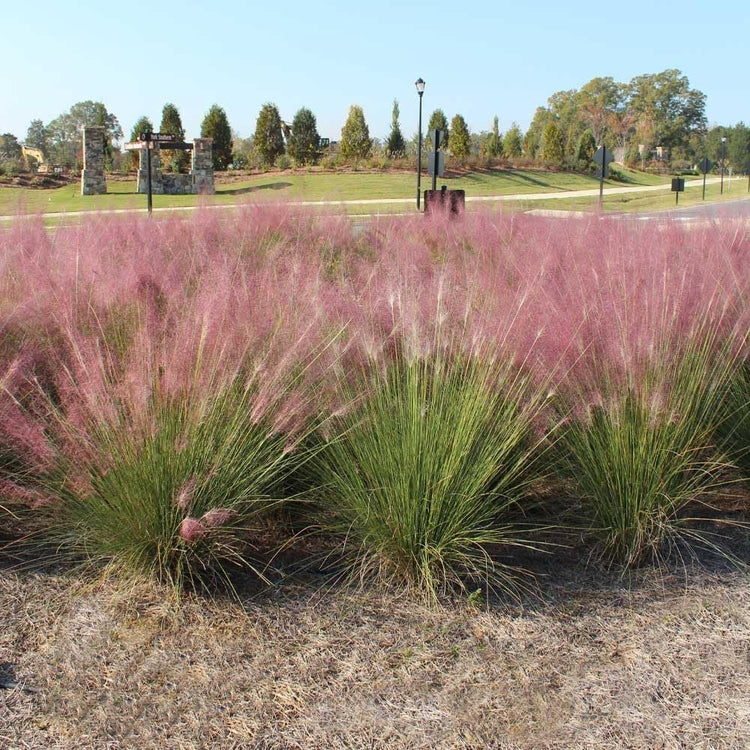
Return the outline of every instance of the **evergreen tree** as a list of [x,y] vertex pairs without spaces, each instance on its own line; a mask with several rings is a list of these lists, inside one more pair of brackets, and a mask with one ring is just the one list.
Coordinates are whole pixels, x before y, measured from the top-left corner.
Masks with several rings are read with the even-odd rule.
[[303,107],[295,115],[292,125],[292,132],[289,144],[289,153],[299,165],[312,164],[317,162],[320,138],[315,117],[311,110]]
[[426,147],[428,151],[434,149],[429,133],[434,130],[441,130],[443,134],[440,146],[441,150],[447,150],[449,141],[449,131],[447,118],[441,109],[436,109],[431,115],[428,123],[427,132],[425,140]]
[[213,138],[213,164],[215,170],[225,170],[232,162],[232,139],[230,126],[224,109],[215,104],[210,108],[201,125],[201,138]]
[[488,136],[485,148],[486,155],[491,158],[496,158],[502,156],[503,150],[502,140],[499,131],[499,120],[496,114],[493,119],[493,126],[492,131]]
[[272,165],[278,157],[285,153],[285,148],[280,115],[276,104],[266,103],[262,108],[258,116],[253,141],[255,151],[264,165]]
[[576,160],[578,169],[585,171],[589,169],[593,163],[593,156],[596,150],[596,142],[593,134],[590,129],[586,129],[581,135],[578,141],[576,151]]
[[554,121],[550,121],[545,127],[543,135],[542,150],[542,157],[545,162],[555,166],[561,166],[564,159],[564,145],[563,136],[558,126]]
[[356,160],[368,157],[371,151],[372,144],[362,108],[353,104],[350,108],[347,120],[341,132],[340,151],[344,158]]
[[[154,128],[152,123],[146,116],[142,116],[134,125],[130,134],[130,140],[131,142],[140,140],[140,135],[146,132],[153,132]],[[138,169],[139,163],[139,153],[136,151],[129,151],[128,153],[126,165],[131,169]]]
[[[185,133],[179,112],[175,105],[167,102],[162,111],[162,117],[159,132],[175,135],[178,141],[184,142]],[[164,164],[174,171],[179,172],[186,172],[189,161],[189,156],[186,151],[171,149],[161,149],[162,164]]]
[[399,119],[400,112],[399,108],[398,101],[394,99],[392,113],[392,120],[391,131],[386,144],[386,154],[392,158],[404,158],[406,151],[406,144],[400,128]]
[[450,151],[453,156],[461,158],[468,156],[471,148],[471,140],[467,124],[462,115],[456,114],[452,120],[450,130],[451,135],[450,142]]
[[510,159],[517,158],[522,155],[522,138],[519,126],[514,122],[504,136],[503,141],[503,152],[506,157]]
[[27,133],[24,145],[31,148],[35,148],[40,150],[46,158],[48,154],[47,149],[47,140],[46,131],[42,120],[37,119],[31,121]]

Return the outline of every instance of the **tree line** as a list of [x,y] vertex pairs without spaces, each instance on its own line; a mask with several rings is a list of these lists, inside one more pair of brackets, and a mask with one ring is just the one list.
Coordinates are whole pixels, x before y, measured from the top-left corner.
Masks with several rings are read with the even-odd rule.
[[[744,125],[707,127],[704,93],[690,87],[689,81],[679,70],[671,69],[655,74],[640,75],[623,84],[610,77],[596,77],[580,88],[556,92],[536,112],[525,134],[515,122],[502,134],[496,115],[490,129],[473,133],[462,114],[455,114],[450,122],[441,108],[431,112],[422,149],[431,150],[430,131],[438,129],[444,132],[441,147],[459,161],[472,157],[488,160],[524,160],[562,169],[591,170],[593,152],[602,145],[616,151],[623,162],[644,166],[654,158],[676,168],[693,166],[705,155],[717,163],[723,152],[722,137],[726,137],[726,162],[738,172],[750,172],[750,129]],[[258,114],[253,135],[245,139],[232,131],[225,109],[215,104],[208,110],[201,124],[201,136],[213,138],[215,169],[303,165],[315,164],[335,153],[339,162],[355,163],[378,155],[394,160],[416,157],[418,134],[407,140],[401,130],[399,102],[394,99],[389,136],[381,141],[372,137],[362,107],[351,105],[339,140],[324,150],[314,114],[308,107],[299,108],[290,123],[284,121],[275,103],[265,103]],[[134,167],[137,154],[122,155],[117,144],[124,134],[116,117],[101,102],[83,101],[45,125],[41,120],[31,120],[24,145],[39,149],[50,162],[68,167],[81,166],[80,128],[98,124],[106,129],[105,165],[110,169]],[[164,106],[158,130],[185,139],[179,109],[170,102]],[[162,149],[162,168],[177,171],[187,171],[190,156],[184,151]],[[0,135],[0,162],[20,158],[20,143],[11,133]],[[155,130],[153,122],[145,115],[134,124],[129,137],[134,141],[146,130]]]

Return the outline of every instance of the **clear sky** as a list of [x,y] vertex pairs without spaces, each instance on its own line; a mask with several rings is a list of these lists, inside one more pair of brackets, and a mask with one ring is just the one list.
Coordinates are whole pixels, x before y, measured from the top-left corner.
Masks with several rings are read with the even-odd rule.
[[197,136],[203,115],[214,102],[226,108],[232,128],[244,136],[252,135],[261,105],[274,101],[287,122],[301,105],[316,113],[320,135],[338,139],[350,104],[362,105],[373,137],[388,135],[393,98],[400,101],[402,130],[408,138],[416,131],[418,98],[413,83],[420,75],[427,82],[424,98],[425,119],[438,106],[450,117],[461,112],[473,131],[488,130],[496,113],[503,131],[515,120],[525,129],[535,110],[555,91],[580,87],[596,75],[626,82],[636,75],[678,67],[706,96],[709,123],[750,122],[750,2],[640,2],[594,4],[543,0],[536,2],[469,2],[434,0],[427,2],[276,0],[214,0],[210,2],[156,0],[115,5],[99,0],[36,1],[30,4],[6,1],[0,14],[1,44],[5,71],[0,88],[0,132],[12,132],[22,140],[33,117],[48,122],[79,100],[100,100],[117,116],[127,136],[136,119],[146,113],[158,128],[163,104],[171,100],[179,108],[188,137]]

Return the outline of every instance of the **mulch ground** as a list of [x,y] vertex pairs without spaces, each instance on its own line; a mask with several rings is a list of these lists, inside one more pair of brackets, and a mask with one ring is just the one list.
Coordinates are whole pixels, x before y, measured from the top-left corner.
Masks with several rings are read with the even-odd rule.
[[[239,601],[188,595],[177,605],[156,585],[103,579],[88,582],[62,572],[26,572],[0,567],[0,748],[341,748],[364,747],[445,748],[647,748],[697,747],[746,748],[750,743],[750,582],[745,572],[714,561],[641,571],[629,581],[580,564],[572,551],[558,552],[537,565],[537,593],[522,602],[497,599],[477,606],[461,599],[430,607],[409,595],[371,586],[354,588],[311,573],[270,589],[241,588]],[[738,552],[748,551],[745,536]]]

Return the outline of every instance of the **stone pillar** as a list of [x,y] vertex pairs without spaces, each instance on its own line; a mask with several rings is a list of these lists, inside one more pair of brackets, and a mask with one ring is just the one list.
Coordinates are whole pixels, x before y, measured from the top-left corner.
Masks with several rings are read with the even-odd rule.
[[193,140],[192,167],[191,171],[192,181],[192,193],[215,194],[212,146],[213,142],[211,138],[198,138]]
[[[151,154],[152,194],[164,194],[164,187],[162,173],[160,167],[160,145],[154,142]],[[146,194],[148,190],[147,148],[142,148],[139,152],[139,167],[137,179],[137,192]]]
[[107,190],[104,168],[105,127],[84,127],[83,132],[83,152],[84,164],[81,176],[81,195],[106,194]]

